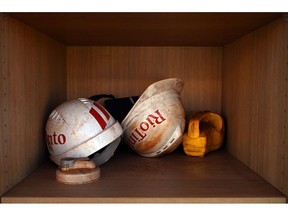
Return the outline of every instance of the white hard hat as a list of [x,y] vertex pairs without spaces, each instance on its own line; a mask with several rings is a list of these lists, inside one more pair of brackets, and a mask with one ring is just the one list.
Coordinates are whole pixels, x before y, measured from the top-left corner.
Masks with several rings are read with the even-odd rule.
[[156,157],[173,151],[182,141],[182,137],[185,127],[185,114],[183,106],[181,102],[180,95],[184,87],[184,82],[180,79],[176,78],[172,78],[159,81],[149,86],[144,92],[121,123],[124,131],[123,137],[125,142],[140,155],[148,157]]
[[[78,99],[70,100],[63,103],[53,110],[48,119],[46,126],[46,141],[51,160],[52,160],[59,165],[62,158],[69,157],[86,157],[96,153],[93,158],[94,162],[99,166],[104,163],[112,157],[121,140],[121,136],[123,132],[121,125],[113,118],[105,108],[96,102],[85,98],[80,98]],[[98,151],[106,146],[108,146],[100,153]]]

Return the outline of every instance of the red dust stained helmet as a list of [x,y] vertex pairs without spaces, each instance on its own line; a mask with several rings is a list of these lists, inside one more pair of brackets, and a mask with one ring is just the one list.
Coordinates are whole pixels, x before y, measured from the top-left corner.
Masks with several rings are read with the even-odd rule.
[[149,86],[140,97],[122,122],[121,124],[124,131],[123,138],[126,143],[140,155],[148,157],[156,157],[173,151],[182,141],[182,137],[185,127],[185,113],[180,97],[182,91],[184,87],[184,82],[180,79],[176,78],[172,78],[159,81]]
[[[70,100],[63,103],[53,110],[48,119],[46,126],[46,141],[51,160],[59,165],[61,158],[68,157],[86,157],[96,153],[93,158],[94,162],[99,166],[109,160],[113,155],[121,140],[121,136],[123,131],[120,124],[113,118],[105,108],[96,102],[85,98],[80,98],[78,99]],[[106,148],[100,153],[98,151],[106,146]]]

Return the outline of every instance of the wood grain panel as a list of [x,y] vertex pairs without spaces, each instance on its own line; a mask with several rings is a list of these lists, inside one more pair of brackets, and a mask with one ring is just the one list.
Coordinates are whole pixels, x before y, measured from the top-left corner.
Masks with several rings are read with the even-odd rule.
[[238,38],[280,17],[282,13],[10,13],[10,15],[47,34],[68,45],[91,46],[167,46],[221,46]]
[[79,97],[88,97],[92,95],[104,93],[114,94],[117,97],[123,97],[135,95],[141,95],[150,84],[159,80],[174,77],[182,78],[185,82],[185,87],[182,96],[182,100],[187,115],[200,110],[209,110],[220,113],[221,111],[222,48],[214,47],[79,47],[67,47],[67,95],[68,99]]
[[1,162],[0,170],[1,182],[0,194],[6,191],[30,173],[42,163],[47,157],[46,148],[44,140],[44,127],[49,114],[56,105],[66,99],[66,48],[62,45],[46,36],[15,20],[9,17],[1,17],[1,22],[5,25],[1,25],[1,35],[4,35],[4,46],[1,46],[1,53],[4,53],[4,57],[5,65],[2,59],[1,68],[3,68],[1,80],[1,102],[3,102],[3,109],[1,109],[1,115],[4,121],[1,121],[1,128],[4,132],[1,135],[1,150],[0,154]]
[[267,180],[287,196],[288,192],[287,166],[288,160],[287,136],[288,132],[287,127],[287,42],[287,21],[280,19],[228,45],[224,49],[222,110],[224,115],[227,120],[227,145],[230,152]]
[[118,149],[114,156],[106,163],[101,166],[101,176],[99,180],[93,183],[74,186],[62,184],[57,182],[55,172],[57,166],[51,162],[45,164],[2,197],[2,203],[41,203],[45,202],[58,203],[157,203],[225,203],[240,202],[269,203],[286,202],[286,197],[255,173],[225,151],[218,151],[203,158],[188,157],[179,149],[170,154],[157,158],[147,158],[140,156],[129,150],[121,151]]
[[6,168],[5,159],[6,155],[4,154],[7,144],[7,111],[7,75],[5,49],[5,33],[6,29],[5,16],[2,14],[0,14],[0,96],[0,130],[0,196],[5,190],[7,180],[5,181],[7,166]]
[[281,190],[286,194],[286,197],[288,197],[288,150],[288,113],[287,115],[288,109],[288,15],[287,15],[282,19],[284,19],[285,31],[285,56],[284,60],[285,62],[284,69],[284,73],[285,75],[283,76],[284,80],[282,81],[284,86],[283,85],[284,93],[284,97],[283,101],[284,105],[283,112],[283,121],[284,119],[282,135],[283,135],[283,151],[281,168],[284,172],[281,173],[280,186]]

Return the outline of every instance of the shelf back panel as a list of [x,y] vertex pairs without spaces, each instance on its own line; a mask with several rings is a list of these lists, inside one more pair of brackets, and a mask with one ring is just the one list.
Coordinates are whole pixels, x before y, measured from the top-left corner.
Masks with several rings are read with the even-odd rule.
[[182,95],[182,101],[187,115],[200,110],[210,110],[219,113],[221,110],[222,64],[222,48],[216,47],[101,47],[77,47],[67,47],[67,95],[68,99],[80,97],[88,97],[98,94],[112,94],[116,97],[140,96],[150,84],[159,80],[174,77],[180,78],[185,81],[185,85]]

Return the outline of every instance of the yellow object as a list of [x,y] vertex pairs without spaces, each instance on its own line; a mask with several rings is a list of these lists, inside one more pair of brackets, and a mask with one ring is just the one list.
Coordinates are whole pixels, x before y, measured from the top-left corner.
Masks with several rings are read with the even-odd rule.
[[204,157],[206,153],[219,149],[222,146],[224,138],[224,122],[223,118],[219,115],[208,111],[202,111],[204,112],[199,112],[195,114],[189,119],[188,126],[188,131],[183,136],[183,146],[184,150],[187,155],[192,156]]

